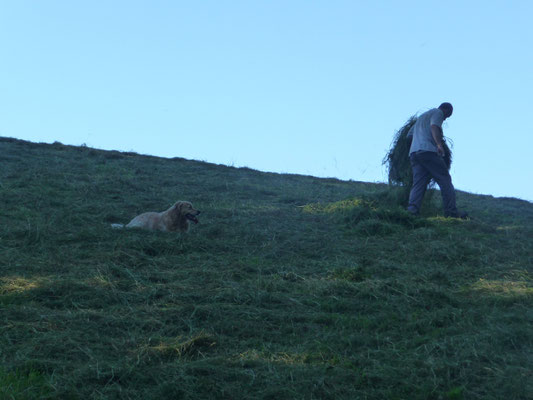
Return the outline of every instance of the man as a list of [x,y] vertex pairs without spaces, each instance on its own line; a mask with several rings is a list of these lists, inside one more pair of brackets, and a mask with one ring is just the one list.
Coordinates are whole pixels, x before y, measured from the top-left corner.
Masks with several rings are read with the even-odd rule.
[[438,107],[421,114],[409,132],[408,137],[413,136],[409,154],[413,173],[413,185],[410,193],[408,211],[417,216],[427,187],[432,177],[439,186],[442,196],[445,216],[464,219],[468,217],[466,213],[459,213],[456,207],[456,197],[450,174],[443,158],[444,154],[442,123],[453,114],[452,104],[444,102]]

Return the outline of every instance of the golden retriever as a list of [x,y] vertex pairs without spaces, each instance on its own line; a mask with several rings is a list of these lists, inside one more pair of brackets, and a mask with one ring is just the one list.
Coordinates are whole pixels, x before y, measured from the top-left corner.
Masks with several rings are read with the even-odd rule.
[[177,201],[175,204],[165,211],[161,212],[147,212],[134,217],[127,225],[117,224],[112,224],[112,228],[138,228],[168,232],[176,231],[187,232],[189,228],[190,220],[196,224],[199,222],[197,217],[201,212],[198,210],[194,209],[191,203],[187,201]]

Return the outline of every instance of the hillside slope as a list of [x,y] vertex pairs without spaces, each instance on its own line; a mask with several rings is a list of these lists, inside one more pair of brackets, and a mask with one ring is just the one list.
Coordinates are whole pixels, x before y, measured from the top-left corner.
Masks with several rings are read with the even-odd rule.
[[[524,399],[533,399],[533,203],[458,192],[458,204],[475,218],[467,221],[442,218],[438,193],[419,219],[408,215],[392,201],[385,185],[260,172],[180,159],[168,159],[54,144],[38,144],[3,138],[0,147],[0,398],[31,399]],[[189,200],[202,211],[199,223],[187,235],[110,229],[110,223],[127,222],[141,211],[161,211],[179,199]]]

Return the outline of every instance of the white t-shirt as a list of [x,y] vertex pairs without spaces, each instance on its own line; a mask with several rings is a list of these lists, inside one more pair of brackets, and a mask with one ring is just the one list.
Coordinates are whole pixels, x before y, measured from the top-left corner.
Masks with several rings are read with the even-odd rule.
[[443,111],[437,108],[434,108],[420,115],[415,123],[408,133],[408,137],[412,136],[413,138],[409,154],[419,151],[428,151],[437,153],[437,147],[431,132],[431,125],[435,125],[442,128],[442,124],[444,120],[444,115]]

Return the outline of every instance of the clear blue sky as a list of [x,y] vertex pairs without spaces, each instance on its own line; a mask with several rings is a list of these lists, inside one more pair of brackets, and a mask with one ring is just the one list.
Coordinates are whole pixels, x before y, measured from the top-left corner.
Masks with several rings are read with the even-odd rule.
[[455,113],[444,125],[445,135],[454,140],[452,175],[457,190],[533,200],[532,136],[533,76],[533,1],[525,1],[430,1],[252,0],[144,1],[0,0],[0,135],[38,142],[54,142],[172,157],[180,157],[255,169],[373,182],[386,182],[386,171],[381,163],[394,135],[409,116],[448,101],[454,104]]

